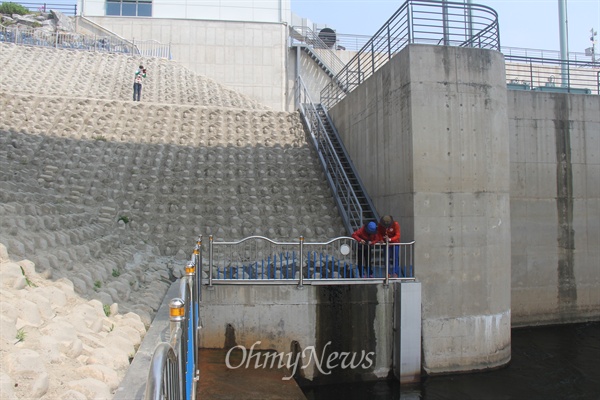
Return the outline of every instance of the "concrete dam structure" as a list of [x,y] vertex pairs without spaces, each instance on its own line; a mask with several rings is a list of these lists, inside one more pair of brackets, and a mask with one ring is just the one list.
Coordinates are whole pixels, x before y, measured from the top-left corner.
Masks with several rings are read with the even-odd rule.
[[[291,105],[294,64],[315,72],[314,91],[327,80],[308,55],[287,49],[284,25],[267,24],[271,55],[255,62],[275,64],[276,89],[261,79],[256,99],[235,91],[168,60],[0,44],[0,183],[1,241],[14,259],[31,259],[39,276],[49,282],[70,280],[74,293],[97,306],[118,304],[118,312],[135,314],[148,327],[171,283],[178,278],[198,234],[231,241],[255,234],[283,240],[323,240],[347,234],[298,112],[279,111]],[[508,90],[504,56],[495,50],[412,44],[407,46],[328,111],[378,211],[392,214],[402,226],[402,242],[415,240],[415,274],[422,287],[422,324],[417,329],[425,374],[461,372],[501,367],[510,361],[510,327],[600,319],[600,96]],[[388,378],[393,368],[396,287],[380,285],[350,287],[220,286],[203,291],[203,347],[250,346],[261,340],[265,349],[294,353],[313,346],[322,353],[331,337],[337,340],[329,350],[374,353],[373,363],[361,371],[346,370],[333,378],[345,381]],[[132,73],[141,61],[149,71],[140,103],[130,102]],[[117,31],[138,34],[140,28],[126,18],[96,18]],[[48,320],[24,323],[11,313],[1,322],[13,332],[26,325],[41,330]],[[248,28],[231,23],[193,21],[192,26],[207,26],[213,31]],[[91,344],[101,343],[87,337],[76,362],[93,361]],[[299,378],[328,380],[314,365],[302,370]],[[12,301],[29,289],[21,287],[15,294],[4,295],[2,302]],[[149,34],[156,26],[148,19],[143,26]],[[31,397],[30,387],[23,386],[18,394]],[[235,46],[224,47],[223,54],[235,54]],[[256,100],[265,97],[274,110]]]
[[600,316],[599,219],[597,182],[600,178],[598,167],[600,120],[600,96],[526,92],[506,90],[503,55],[495,51],[419,45],[410,45],[329,111],[377,207],[388,210],[401,221],[404,236],[416,241],[417,276],[423,285],[423,368],[432,373],[490,368],[504,364],[510,360],[510,327],[517,326],[594,320]]

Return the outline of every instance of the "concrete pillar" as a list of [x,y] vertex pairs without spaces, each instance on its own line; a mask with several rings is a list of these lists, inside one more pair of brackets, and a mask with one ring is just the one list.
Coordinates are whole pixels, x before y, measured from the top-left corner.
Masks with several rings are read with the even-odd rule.
[[422,283],[423,347],[423,364],[426,371],[433,373],[475,370],[496,367],[510,361],[510,270],[511,256],[509,182],[509,145],[504,58],[496,51],[440,46],[410,45],[330,111],[333,119],[380,215],[390,213],[401,222],[403,241],[416,240],[415,274]]
[[423,315],[424,366],[430,373],[488,368],[504,364],[510,359],[510,266],[511,259],[509,169],[509,144],[504,61],[501,54],[492,51],[451,47],[419,47],[411,50],[411,85],[414,198],[414,232],[417,243],[416,272],[424,287]]

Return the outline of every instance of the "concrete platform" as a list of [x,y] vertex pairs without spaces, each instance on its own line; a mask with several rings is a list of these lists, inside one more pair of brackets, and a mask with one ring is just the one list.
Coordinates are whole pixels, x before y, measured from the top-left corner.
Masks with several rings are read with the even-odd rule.
[[[248,369],[243,366],[235,369],[229,368],[226,363],[227,350],[221,349],[200,349],[200,380],[197,395],[197,399],[208,400],[229,400],[240,399],[249,400],[253,399],[268,400],[284,399],[289,400],[305,400],[306,398],[294,379],[285,380],[281,378],[291,375],[286,368],[255,368],[251,364]],[[237,366],[242,363],[240,351],[232,351],[229,360],[230,365]]]

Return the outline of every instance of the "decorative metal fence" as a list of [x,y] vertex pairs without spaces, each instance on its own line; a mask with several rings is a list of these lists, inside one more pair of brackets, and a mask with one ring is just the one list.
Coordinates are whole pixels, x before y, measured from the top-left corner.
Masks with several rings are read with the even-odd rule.
[[409,0],[402,5],[335,77],[332,82],[321,91],[321,103],[330,109],[382,66],[408,44],[417,43],[491,49],[499,50],[500,46],[497,14],[493,9],[482,5],[424,0]]
[[210,235],[208,266],[208,285],[221,284],[269,284],[273,285],[292,284],[301,287],[306,284],[317,285],[381,283],[391,280],[414,279],[414,242],[406,243],[381,243],[363,246],[350,237],[339,237],[326,242],[305,242],[302,236],[298,242],[277,242],[263,236],[253,236],[234,242],[216,242]]

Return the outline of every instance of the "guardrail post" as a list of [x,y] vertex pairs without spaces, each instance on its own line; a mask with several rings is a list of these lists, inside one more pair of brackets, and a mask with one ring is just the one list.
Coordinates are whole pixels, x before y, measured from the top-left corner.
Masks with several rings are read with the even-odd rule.
[[200,235],[197,240],[194,250],[195,259],[197,275],[196,273],[196,282],[198,289],[198,301],[202,300],[201,299],[201,295],[202,273],[203,273],[202,266],[202,235]]
[[[169,302],[170,316],[170,332],[171,338],[179,330],[181,330],[181,324],[185,318],[185,302],[180,298],[174,298]],[[177,353],[179,376],[180,378],[178,383],[180,392],[183,398],[185,398],[185,368],[182,349],[179,345],[173,350]],[[188,333],[182,332],[183,335]]]
[[389,23],[387,26],[388,48],[388,60],[390,60],[392,56],[391,46],[392,39],[391,37]]
[[202,256],[202,235],[200,235],[197,240],[194,252],[195,256],[197,297],[193,299],[195,313],[195,330],[194,334],[196,358],[195,363],[196,367],[194,380],[199,382],[200,376],[199,366],[200,358],[198,349],[200,340],[200,330],[199,305],[202,295]]
[[213,242],[214,240],[213,235],[209,235],[209,283],[208,287],[212,287],[212,283],[213,275],[212,277],[213,271]]
[[187,326],[187,332],[183,332],[187,337],[188,341],[186,363],[186,384],[188,385],[187,389],[191,392],[193,389],[193,383],[191,382],[197,381],[197,375],[198,371],[196,368],[198,365],[198,345],[197,330],[199,310],[197,304],[198,288],[196,284],[196,263],[193,261],[189,261],[185,268],[186,279],[188,279],[190,296],[190,301],[188,305],[189,321],[190,326]]
[[384,286],[388,286],[389,284],[389,275],[390,277],[389,268],[389,238],[386,238],[385,255],[385,269],[384,282]]
[[298,289],[302,289],[303,287],[303,258],[304,260],[303,253],[304,237],[300,235],[299,242],[300,253],[299,256],[299,283],[297,287]]

